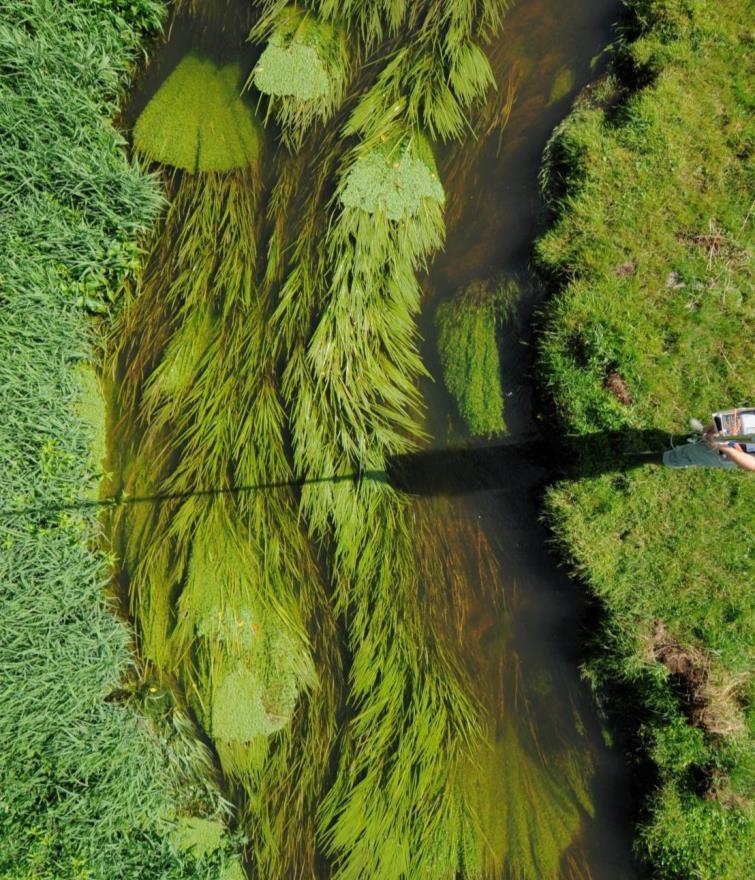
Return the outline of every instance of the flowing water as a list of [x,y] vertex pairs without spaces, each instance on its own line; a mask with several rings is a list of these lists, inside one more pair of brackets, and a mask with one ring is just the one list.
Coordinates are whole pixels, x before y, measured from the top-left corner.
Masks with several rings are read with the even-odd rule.
[[[426,295],[422,318],[423,358],[434,378],[423,386],[431,451],[418,456],[408,469],[417,515],[436,532],[446,554],[456,554],[458,615],[454,630],[487,712],[487,742],[466,768],[466,779],[501,878],[623,880],[637,876],[630,854],[632,810],[629,774],[597,713],[593,699],[579,676],[585,610],[583,593],[557,566],[547,551],[547,535],[538,521],[538,494],[550,475],[548,464],[527,454],[530,442],[549,431],[536,417],[531,374],[531,319],[542,293],[528,266],[531,245],[543,220],[536,179],[546,139],[566,113],[575,94],[601,71],[603,49],[609,43],[620,4],[615,0],[522,0],[511,9],[489,54],[501,89],[480,120],[477,138],[447,151],[440,164],[447,198],[447,240],[423,282]],[[501,272],[518,277],[522,291],[516,313],[503,331],[502,352],[508,436],[496,446],[471,443],[443,386],[435,346],[433,317],[438,304],[467,282]],[[132,120],[185,51],[200,41],[188,17],[182,17],[140,82],[124,120]],[[112,462],[123,477],[129,466],[113,442]],[[254,51],[242,49],[241,66],[252,67]],[[238,61],[240,48],[233,44],[228,53]]]
[[[545,222],[536,179],[548,137],[568,111],[576,94],[600,73],[620,5],[613,0],[530,0],[514,5],[490,54],[503,94],[504,129],[492,119],[488,136],[449,155],[444,169],[450,219],[445,249],[434,261],[425,285],[427,296],[423,312],[424,358],[434,376],[424,389],[436,457],[421,463],[412,479],[428,494],[448,495],[448,518],[478,518],[494,551],[499,595],[506,597],[502,607],[493,611],[487,601],[472,607],[468,629],[470,644],[484,646],[488,687],[498,716],[493,749],[482,765],[478,783],[487,808],[491,840],[503,852],[517,824],[511,813],[522,809],[521,822],[551,824],[552,834],[531,835],[535,856],[522,852],[517,859],[528,877],[545,876],[550,867],[548,847],[559,852],[571,832],[574,840],[561,859],[561,877],[624,878],[639,876],[631,858],[632,799],[629,772],[599,721],[592,698],[578,674],[585,610],[582,590],[559,569],[547,549],[547,534],[538,520],[538,496],[549,475],[548,462],[528,452],[533,442],[549,435],[548,426],[537,419],[532,372],[532,316],[544,294],[529,265],[532,243]],[[472,280],[494,277],[498,272],[516,277],[522,292],[516,312],[503,331],[501,358],[508,435],[499,447],[469,442],[450,396],[446,394],[436,351],[434,316],[438,303]],[[502,876],[519,876],[511,867]]]

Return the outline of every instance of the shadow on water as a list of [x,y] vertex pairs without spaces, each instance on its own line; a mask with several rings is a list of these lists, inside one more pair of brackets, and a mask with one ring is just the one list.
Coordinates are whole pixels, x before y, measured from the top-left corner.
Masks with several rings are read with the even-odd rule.
[[394,456],[388,460],[386,470],[366,470],[352,473],[330,474],[308,479],[273,481],[253,485],[198,488],[190,491],[131,496],[123,492],[97,499],[84,499],[56,504],[15,506],[0,510],[0,517],[28,516],[128,504],[152,504],[183,499],[302,488],[307,485],[373,482],[387,484],[398,491],[411,495],[425,497],[450,497],[484,492],[513,493],[556,474],[567,480],[579,461],[579,477],[612,473],[619,474],[629,469],[660,463],[662,451],[680,442],[680,436],[654,430],[630,430],[560,439],[558,447],[537,434],[525,442],[509,442],[498,445],[464,446],[424,451]]

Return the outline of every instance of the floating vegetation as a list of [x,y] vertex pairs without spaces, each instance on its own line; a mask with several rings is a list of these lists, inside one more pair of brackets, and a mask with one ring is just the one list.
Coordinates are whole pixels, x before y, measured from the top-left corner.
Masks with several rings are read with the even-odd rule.
[[442,205],[445,199],[443,188],[437,176],[437,172],[429,143],[420,135],[405,141],[400,140],[391,147],[377,148],[355,162],[348,174],[340,198],[345,207],[358,208],[370,214],[381,213],[391,221],[399,221],[417,214],[422,206],[423,199],[431,199]]
[[435,320],[438,332],[438,346],[445,385],[456,401],[458,409],[470,433],[475,436],[488,437],[505,432],[504,409],[504,396],[501,373],[499,328],[511,313],[519,293],[516,283],[510,279],[497,282],[474,281],[438,307]]
[[238,64],[219,64],[191,52],[182,59],[156,92],[136,121],[133,132],[135,150],[156,162],[195,173],[214,171],[221,172],[250,165],[258,160],[262,134],[252,109],[240,94],[242,83],[241,69]]
[[252,32],[253,38],[268,37],[267,45],[249,78],[248,85],[253,85],[262,93],[270,96],[270,105],[283,129],[284,137],[294,145],[298,145],[307,129],[317,118],[325,122],[341,104],[350,64],[346,35],[343,29],[334,24],[319,20],[310,11],[291,5],[282,7],[276,2],[266,16],[262,16]]
[[569,94],[574,90],[575,78],[575,72],[567,66],[563,66],[558,69],[555,75],[551,88],[548,100],[548,105],[558,102]]

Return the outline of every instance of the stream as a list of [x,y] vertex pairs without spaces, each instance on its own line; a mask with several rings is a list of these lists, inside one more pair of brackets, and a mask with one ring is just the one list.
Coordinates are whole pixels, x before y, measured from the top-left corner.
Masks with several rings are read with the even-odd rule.
[[[496,128],[471,149],[472,160],[457,177],[448,174],[452,162],[463,162],[466,146],[447,158],[444,179],[451,208],[445,249],[434,261],[425,284],[427,298],[422,320],[423,358],[434,378],[423,387],[437,457],[422,468],[421,485],[430,494],[434,485],[450,496],[449,516],[475,516],[482,525],[496,557],[500,594],[509,598],[497,614],[478,607],[470,638],[489,642],[487,671],[491,690],[506,689],[499,706],[498,746],[484,773],[500,780],[500,790],[481,781],[491,812],[491,826],[505,849],[506,820],[498,816],[503,799],[521,798],[523,810],[542,815],[542,805],[525,784],[511,788],[511,774],[523,779],[524,755],[538,755],[533,764],[548,768],[555,755],[587,755],[593,771],[588,792],[570,791],[571,804],[561,808],[564,818],[579,801],[579,829],[561,862],[560,877],[608,880],[641,876],[631,857],[632,800],[628,769],[596,714],[594,699],[577,671],[584,643],[585,598],[581,588],[567,576],[547,550],[547,532],[539,521],[539,494],[550,476],[546,463],[528,453],[528,443],[549,433],[537,417],[534,399],[532,317],[545,294],[529,266],[532,243],[546,220],[536,184],[544,147],[554,128],[566,115],[576,94],[604,69],[603,51],[611,40],[620,5],[613,0],[526,0],[511,7],[490,55],[499,83],[511,82],[514,101],[503,130]],[[507,436],[496,445],[470,441],[452,400],[444,388],[435,339],[434,313],[439,302],[473,280],[494,277],[498,272],[516,278],[522,292],[514,315],[504,329],[501,354]],[[519,875],[504,869],[502,877]]]
[[[628,769],[598,713],[593,696],[578,674],[585,641],[586,602],[583,590],[559,568],[547,549],[548,534],[539,521],[539,496],[552,471],[527,453],[528,444],[549,430],[537,417],[532,366],[532,317],[544,294],[529,266],[532,243],[545,222],[536,184],[544,145],[582,87],[601,73],[620,7],[618,0],[522,0],[511,7],[489,53],[500,93],[476,138],[442,152],[439,164],[446,191],[447,240],[422,281],[425,297],[421,319],[422,357],[432,377],[422,383],[427,431],[432,438],[414,474],[415,511],[442,535],[459,526],[453,541],[466,543],[467,581],[459,586],[461,647],[487,710],[487,742],[467,768],[467,781],[501,880],[559,878],[567,880],[628,880],[640,876],[630,854],[634,806]],[[434,315],[438,304],[471,281],[498,273],[517,278],[522,294],[501,338],[507,435],[486,445],[470,439],[444,386],[436,349]],[[123,118],[128,126],[193,39],[186,18],[178,19],[168,42],[142,76]],[[123,476],[128,467],[111,438],[111,463]],[[241,64],[250,67],[256,56],[246,46]],[[238,60],[238,45],[228,53]]]

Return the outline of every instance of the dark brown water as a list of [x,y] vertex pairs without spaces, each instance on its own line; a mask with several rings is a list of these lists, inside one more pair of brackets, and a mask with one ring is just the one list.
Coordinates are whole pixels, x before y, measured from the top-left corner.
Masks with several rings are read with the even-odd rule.
[[[491,845],[500,858],[500,877],[549,877],[574,878],[614,880],[639,876],[631,857],[632,804],[629,771],[598,716],[597,705],[578,672],[585,638],[585,593],[557,565],[547,548],[547,534],[538,520],[540,492],[551,471],[549,463],[528,453],[533,440],[549,432],[536,416],[532,372],[532,316],[544,294],[529,266],[532,245],[545,220],[536,182],[544,148],[550,133],[566,115],[577,92],[602,71],[604,47],[610,42],[621,5],[613,0],[522,0],[508,12],[502,33],[490,51],[501,91],[478,127],[487,134],[444,158],[449,228],[445,249],[435,260],[426,283],[427,297],[423,316],[424,358],[435,379],[424,388],[434,449],[473,447],[469,452],[443,453],[423,463],[423,492],[448,495],[447,517],[478,520],[490,542],[497,571],[497,592],[504,600],[497,609],[483,595],[472,601],[468,626],[469,651],[483,650],[491,713],[495,720],[490,750],[481,757],[475,781]],[[516,313],[502,337],[502,367],[508,435],[486,449],[469,442],[452,400],[444,391],[435,345],[434,313],[440,301],[473,279],[489,277],[500,272],[516,275],[523,289]]]

